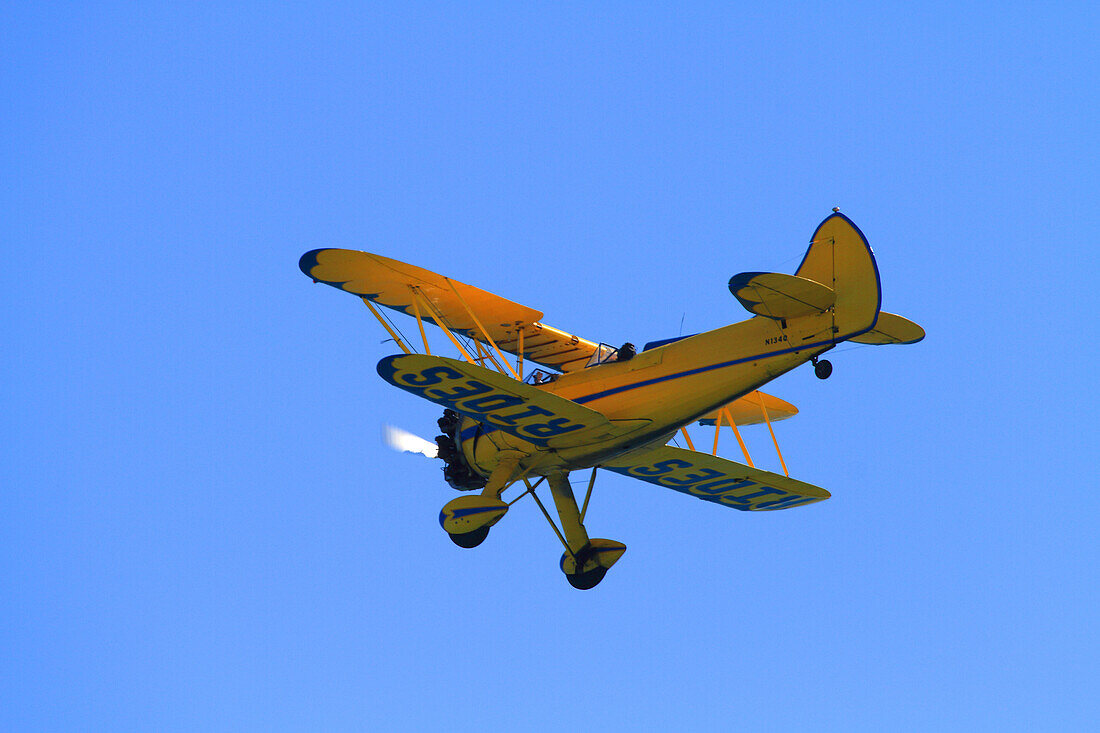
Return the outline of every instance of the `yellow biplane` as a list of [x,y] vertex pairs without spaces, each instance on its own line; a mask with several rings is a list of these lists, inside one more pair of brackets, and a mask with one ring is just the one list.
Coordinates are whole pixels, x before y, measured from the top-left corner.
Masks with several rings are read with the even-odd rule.
[[[440,512],[440,524],[457,546],[475,548],[520,497],[531,494],[566,549],[559,564],[571,586],[592,589],[627,549],[621,542],[590,537],[583,523],[598,469],[608,470],[742,511],[782,510],[828,499],[827,490],[790,478],[780,452],[783,475],[755,468],[737,426],[774,422],[798,413],[794,406],[758,391],[762,385],[808,361],[821,379],[828,378],[833,366],[819,356],[846,340],[864,344],[910,344],[923,339],[924,329],[907,319],[880,310],[880,283],[874,256],[861,231],[836,209],[816,230],[796,275],[748,271],[729,280],[730,293],[754,316],[709,332],[647,344],[640,352],[630,343],[615,349],[543,324],[541,312],[419,267],[370,253],[337,249],[318,249],[301,256],[300,267],[308,277],[360,297],[403,352],[380,360],[376,371],[390,384],[444,407],[437,444],[422,451],[444,460],[444,478],[455,489],[475,492],[450,500]],[[414,316],[425,353],[416,352],[378,305]],[[717,457],[718,435],[723,426],[733,430],[744,453],[745,464]],[[463,358],[454,359],[432,354],[424,324],[439,326]],[[713,452],[696,451],[686,427],[696,422],[715,427]],[[591,468],[585,499],[579,507],[569,482],[570,472]],[[560,530],[534,490],[544,479],[549,485],[561,524]],[[526,489],[508,503],[501,496],[514,483]],[[681,434],[687,449],[667,444]],[[540,366],[524,375],[525,361]]]

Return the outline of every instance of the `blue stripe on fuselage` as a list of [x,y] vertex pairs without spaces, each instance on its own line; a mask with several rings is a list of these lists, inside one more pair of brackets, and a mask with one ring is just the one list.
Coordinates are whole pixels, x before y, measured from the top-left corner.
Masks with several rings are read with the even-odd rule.
[[727,367],[755,360],[769,358],[789,353],[816,348],[827,344],[835,345],[834,341],[824,341],[818,343],[800,346],[751,356],[697,368],[617,387],[574,399],[573,401],[582,404],[615,394],[659,383]]
[[[659,383],[756,360],[769,358],[799,351],[812,349],[826,345],[836,346],[834,341],[824,341],[817,343],[770,352],[705,366],[673,374],[624,385],[599,392],[574,398],[573,402],[583,404],[609,396]],[[476,425],[465,430],[460,433],[460,443],[474,436],[479,426]],[[483,434],[499,430],[496,426],[488,424],[483,424]]]

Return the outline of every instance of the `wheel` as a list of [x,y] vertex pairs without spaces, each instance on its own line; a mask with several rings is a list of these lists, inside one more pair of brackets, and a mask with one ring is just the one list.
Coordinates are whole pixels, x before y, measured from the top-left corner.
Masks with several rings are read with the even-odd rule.
[[822,380],[827,379],[831,374],[833,370],[832,364],[827,360],[818,360],[814,366],[815,375]]
[[567,580],[574,588],[582,590],[591,589],[601,582],[606,574],[608,569],[603,567],[597,567],[586,572],[578,574],[566,575]]
[[476,530],[467,533],[457,534],[448,533],[449,538],[458,546],[466,549],[477,547],[485,540],[489,533],[489,526],[484,526]]

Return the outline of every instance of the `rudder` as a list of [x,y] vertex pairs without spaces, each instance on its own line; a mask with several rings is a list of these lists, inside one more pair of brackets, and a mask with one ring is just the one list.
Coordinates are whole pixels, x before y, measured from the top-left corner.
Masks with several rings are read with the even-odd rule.
[[823,284],[836,292],[834,311],[834,332],[837,342],[868,332],[876,325],[881,301],[881,292],[877,265],[872,251],[863,234],[850,219],[839,213],[834,213],[822,222],[812,236],[809,248],[795,275]]

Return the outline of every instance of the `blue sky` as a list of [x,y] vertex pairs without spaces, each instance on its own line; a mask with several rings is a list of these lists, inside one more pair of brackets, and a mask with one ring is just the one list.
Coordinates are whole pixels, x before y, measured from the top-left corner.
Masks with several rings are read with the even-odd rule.
[[[1098,245],[1099,16],[1092,4],[825,3],[772,10],[753,4],[327,4],[31,4],[0,10],[0,231],[9,263],[0,273],[5,348],[0,353],[0,728],[15,730],[691,729],[698,730],[1093,730],[1100,716],[1095,391]],[[639,343],[716,327],[747,316],[725,287],[742,270],[794,271],[813,228],[837,205],[868,235],[882,272],[884,308],[921,322],[929,337],[913,348],[838,348],[826,383],[804,366],[769,386],[802,413],[776,427],[792,475],[832,490],[831,501],[785,512],[744,515],[611,474],[599,479],[586,522],[594,535],[625,541],[629,551],[595,591],[574,592],[556,569],[561,548],[532,503],[521,502],[477,550],[456,549],[435,523],[439,507],[454,496],[432,461],[383,449],[378,433],[387,421],[431,437],[438,409],[380,381],[373,365],[394,350],[362,304],[301,276],[300,253],[327,246],[368,250],[431,268],[545,311],[546,322],[596,341]],[[745,429],[749,446],[769,468],[768,434]]]

